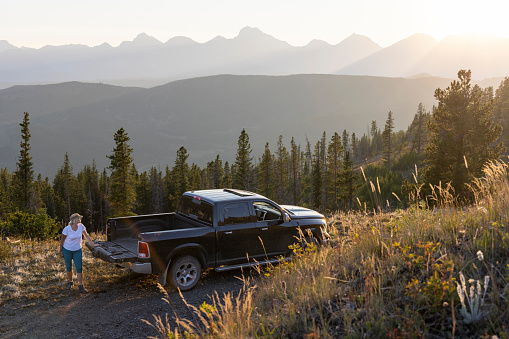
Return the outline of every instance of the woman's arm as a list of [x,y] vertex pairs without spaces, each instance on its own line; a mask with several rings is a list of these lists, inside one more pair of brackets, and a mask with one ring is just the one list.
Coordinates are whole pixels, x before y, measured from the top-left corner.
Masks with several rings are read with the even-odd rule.
[[87,229],[83,230],[83,233],[88,241],[89,242],[95,246],[97,246],[95,247],[99,246],[98,244],[94,244],[93,241],[86,230]]

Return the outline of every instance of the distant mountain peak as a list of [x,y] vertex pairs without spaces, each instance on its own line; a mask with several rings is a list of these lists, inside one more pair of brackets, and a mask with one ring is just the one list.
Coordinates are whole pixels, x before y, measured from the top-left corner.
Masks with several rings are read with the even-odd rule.
[[247,26],[243,28],[242,28],[239,33],[238,35],[235,39],[245,40],[249,40],[260,39],[260,38],[264,39],[271,38],[269,39],[279,40],[274,37],[261,31],[260,29],[253,27]]
[[306,46],[308,47],[319,48],[329,46],[331,45],[327,42],[322,40],[316,39],[312,39]]
[[366,36],[354,33],[353,33],[341,42],[341,43],[346,42],[357,42],[355,41],[367,42],[378,45],[370,38]]
[[160,43],[162,42],[153,37],[148,35],[145,33],[140,33],[133,41],[133,42],[140,43]]
[[246,26],[240,30],[239,35],[250,35],[257,34],[268,35],[259,29],[255,27]]
[[2,52],[6,50],[12,49],[16,49],[18,47],[14,46],[7,41],[5,40],[0,40],[0,52]]
[[196,43],[194,40],[188,37],[182,36],[176,36],[174,37],[169,39],[165,44],[167,45],[176,46],[180,46],[192,44]]
[[239,35],[232,40],[242,43],[255,43],[255,44],[268,46],[270,45],[274,46],[276,45],[284,49],[290,46],[287,42],[280,40],[270,35],[263,32],[257,28],[246,26],[240,30]]
[[162,42],[153,37],[148,35],[145,33],[140,33],[135,37],[133,41],[125,41],[120,44],[120,46],[142,46],[144,47],[158,45],[162,44]]

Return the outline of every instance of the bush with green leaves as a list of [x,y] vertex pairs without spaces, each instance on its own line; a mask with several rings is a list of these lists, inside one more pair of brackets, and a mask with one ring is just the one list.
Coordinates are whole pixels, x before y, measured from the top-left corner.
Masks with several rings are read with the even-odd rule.
[[6,234],[26,238],[43,240],[45,239],[54,238],[58,233],[61,227],[58,222],[46,214],[45,209],[40,209],[34,214],[27,213],[19,211],[7,214],[4,221],[0,223],[0,227]]

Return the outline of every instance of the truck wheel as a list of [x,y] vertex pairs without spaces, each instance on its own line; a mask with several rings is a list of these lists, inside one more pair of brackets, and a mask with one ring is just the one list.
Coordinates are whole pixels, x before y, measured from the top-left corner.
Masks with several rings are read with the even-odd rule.
[[182,291],[186,291],[191,289],[197,284],[200,279],[201,275],[201,264],[195,257],[187,255],[179,258],[174,261],[171,265],[169,273],[168,281],[173,287]]

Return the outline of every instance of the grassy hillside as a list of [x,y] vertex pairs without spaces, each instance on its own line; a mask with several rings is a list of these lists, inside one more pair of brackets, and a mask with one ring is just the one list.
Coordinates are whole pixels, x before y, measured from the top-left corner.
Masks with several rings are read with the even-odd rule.
[[[296,260],[259,272],[267,277],[255,285],[247,281],[244,292],[238,296],[217,296],[215,305],[204,305],[195,311],[201,316],[201,323],[193,325],[182,319],[178,328],[169,328],[161,321],[158,325],[161,337],[175,337],[176,333],[188,332],[199,337],[251,337],[317,338],[348,337],[384,338],[423,337],[439,338],[448,337],[509,337],[509,307],[509,260],[509,167],[499,162],[486,169],[486,177],[477,181],[473,188],[477,200],[473,206],[458,208],[450,191],[445,188],[435,187],[434,194],[425,200],[417,193],[417,204],[410,209],[394,213],[338,214],[329,218],[331,245],[317,250],[313,246],[304,251],[296,248]],[[427,208],[427,202],[437,203],[437,209]]]
[[[337,214],[329,217],[330,245],[317,249],[313,244],[303,249],[295,247],[295,260],[259,270],[262,278],[253,281],[246,278],[243,292],[238,295],[217,295],[212,306],[205,304],[195,310],[197,322],[191,323],[186,319],[179,319],[177,328],[169,327],[163,318],[153,324],[159,331],[161,338],[175,338],[186,331],[189,337],[239,338],[270,337],[280,338],[375,337],[385,338],[420,337],[434,338],[453,337],[509,337],[509,258],[509,165],[497,163],[486,168],[484,178],[478,179],[472,187],[476,201],[472,206],[459,207],[448,187],[434,187],[432,196],[422,197],[417,183],[411,208],[388,214],[371,211],[363,213]],[[40,242],[11,240],[0,244],[0,300],[19,299],[49,299],[57,297],[54,286],[65,281],[64,273],[58,265],[57,242]],[[91,286],[117,279],[121,274],[110,265],[91,259],[86,250],[87,282]],[[153,277],[147,282],[154,285],[157,280]]]

